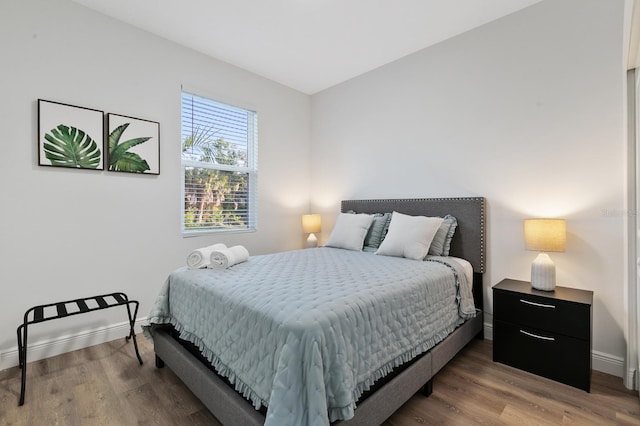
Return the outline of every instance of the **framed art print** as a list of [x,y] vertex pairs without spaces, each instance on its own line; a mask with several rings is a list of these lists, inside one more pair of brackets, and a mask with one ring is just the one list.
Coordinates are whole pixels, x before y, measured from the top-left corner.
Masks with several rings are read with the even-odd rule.
[[111,171],[160,175],[159,127],[159,123],[153,121],[109,113],[107,117],[108,139],[107,150],[107,170]]
[[104,158],[103,154],[104,142],[104,112],[98,110],[38,99],[38,161],[40,166],[46,166],[102,170],[104,169]]

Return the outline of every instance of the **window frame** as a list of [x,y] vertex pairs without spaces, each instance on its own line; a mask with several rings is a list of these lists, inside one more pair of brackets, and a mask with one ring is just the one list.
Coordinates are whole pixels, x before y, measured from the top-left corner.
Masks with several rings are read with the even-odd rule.
[[[183,99],[184,95],[196,97],[222,107],[239,110],[247,113],[251,117],[247,121],[247,139],[246,162],[244,166],[203,162],[183,158],[182,148],[180,152],[181,198],[181,220],[180,227],[182,237],[191,237],[223,233],[239,233],[256,232],[258,228],[258,121],[258,114],[256,110],[242,107],[215,99],[205,95],[198,94],[193,91],[182,89],[180,101],[181,108],[180,129],[180,147],[184,143],[182,130],[183,126]],[[192,228],[187,227],[185,222],[186,214],[186,191],[185,172],[188,167],[202,168],[227,172],[235,172],[247,174],[247,200],[246,227],[228,227]]]

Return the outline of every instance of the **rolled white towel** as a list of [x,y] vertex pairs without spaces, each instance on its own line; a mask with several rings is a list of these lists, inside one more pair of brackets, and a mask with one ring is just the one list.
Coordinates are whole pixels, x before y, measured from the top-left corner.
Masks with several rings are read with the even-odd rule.
[[244,246],[238,245],[232,247],[213,251],[210,256],[210,262],[207,267],[210,269],[225,269],[234,265],[247,261],[249,258],[249,252]]
[[196,249],[191,252],[188,256],[186,262],[189,269],[195,269],[207,267],[209,265],[211,257],[211,253],[217,250],[222,250],[227,249],[225,245],[221,243],[213,245]]

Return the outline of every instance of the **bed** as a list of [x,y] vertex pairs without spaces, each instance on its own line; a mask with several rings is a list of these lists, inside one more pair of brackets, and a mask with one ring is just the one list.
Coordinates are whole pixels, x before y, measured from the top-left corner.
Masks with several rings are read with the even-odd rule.
[[[219,275],[206,270],[173,272],[149,317],[158,368],[167,365],[224,425],[268,424],[369,425],[381,423],[421,388],[427,396],[431,391],[432,377],[474,337],[482,337],[482,276],[485,264],[485,198],[440,198],[435,199],[367,200],[347,200],[342,202],[341,211],[369,214],[395,212],[413,216],[456,216],[457,228],[451,241],[450,259],[430,256],[427,261],[416,261],[332,248],[322,248],[256,257]],[[422,306],[425,291],[443,311],[432,313]],[[261,278],[273,274],[279,282],[276,295],[271,298],[272,285]],[[181,302],[184,315],[177,320],[167,313],[174,309],[177,318]],[[464,297],[473,299],[476,308],[464,303]],[[467,297],[463,293],[465,280],[470,280]],[[422,279],[434,280],[424,291]],[[455,307],[444,304],[445,299],[458,301]]]

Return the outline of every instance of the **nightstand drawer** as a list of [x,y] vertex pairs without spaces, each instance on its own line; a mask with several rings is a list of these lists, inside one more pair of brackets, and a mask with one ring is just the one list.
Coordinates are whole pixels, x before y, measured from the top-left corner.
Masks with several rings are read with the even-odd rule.
[[589,340],[583,340],[541,330],[517,325],[494,319],[494,361],[499,362],[585,390],[590,391],[591,357]]
[[494,299],[494,319],[504,321],[528,327],[589,341],[591,330],[590,331],[591,318],[590,305],[581,304],[557,299],[541,297],[535,295],[518,293],[494,289],[493,295]]

